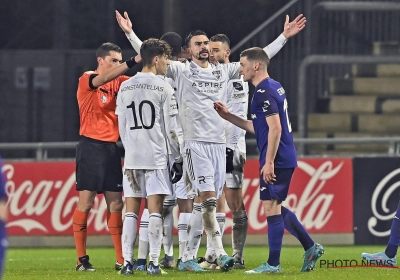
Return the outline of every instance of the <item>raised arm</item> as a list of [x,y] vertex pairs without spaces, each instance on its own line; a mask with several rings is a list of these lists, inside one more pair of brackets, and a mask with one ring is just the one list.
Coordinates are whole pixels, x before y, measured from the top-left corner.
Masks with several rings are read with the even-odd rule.
[[120,27],[125,33],[126,36],[130,42],[135,51],[139,54],[140,54],[140,48],[142,44],[142,42],[133,31],[132,27],[132,23],[130,19],[129,18],[128,14],[125,10],[123,17],[118,11],[114,11],[116,12],[116,18],[118,23]]
[[289,22],[289,17],[290,16],[286,15],[286,20],[284,24],[284,29],[281,35],[271,43],[268,46],[264,47],[264,50],[267,54],[270,59],[277,54],[280,50],[285,44],[289,38],[296,35],[302,30],[305,28],[306,20],[306,18],[302,15],[304,14],[301,14],[295,18],[292,22]]
[[96,88],[101,86],[115,79],[126,72],[128,69],[132,67],[136,64],[141,61],[141,57],[138,55],[135,57],[133,57],[122,63],[107,70],[104,73],[96,75],[98,74],[93,75],[93,79],[92,77],[90,81],[90,87],[92,88]]

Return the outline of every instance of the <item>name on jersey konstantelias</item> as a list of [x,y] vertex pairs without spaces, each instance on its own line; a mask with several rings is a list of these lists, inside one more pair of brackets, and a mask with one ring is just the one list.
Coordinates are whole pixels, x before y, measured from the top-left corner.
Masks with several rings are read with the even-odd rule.
[[126,90],[143,89],[150,90],[154,90],[162,92],[164,91],[164,87],[156,86],[157,85],[141,84],[133,84],[135,85],[130,85],[123,88],[122,88],[121,92],[124,92]]

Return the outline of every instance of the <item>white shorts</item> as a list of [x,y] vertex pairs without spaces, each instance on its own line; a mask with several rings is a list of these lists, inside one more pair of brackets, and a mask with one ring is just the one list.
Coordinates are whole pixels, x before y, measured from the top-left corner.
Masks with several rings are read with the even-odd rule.
[[[182,176],[181,180],[177,182],[178,183],[172,185],[172,194],[168,196],[165,197],[165,201],[172,200],[170,201],[177,199],[175,198],[182,199],[188,199],[188,196],[187,191],[185,187],[184,176]],[[170,169],[171,169],[174,163],[174,159],[171,155],[169,158]],[[183,171],[185,175],[185,168],[183,165]]]
[[241,189],[242,187],[244,176],[244,167],[246,159],[246,154],[240,151],[238,147],[236,146],[234,150],[233,161],[233,165],[234,169],[232,173],[233,174],[226,174],[226,185],[228,188],[237,189]]
[[198,193],[208,191],[215,191],[218,199],[221,196],[225,180],[226,162],[226,148],[225,144],[223,144],[189,141],[185,142],[184,165],[187,171],[188,178],[189,178],[194,190]]
[[172,191],[171,188],[171,184],[169,180],[169,169],[143,170],[127,169],[124,171],[123,182],[124,197],[129,197],[146,198],[147,196],[154,195],[158,194],[171,195]]

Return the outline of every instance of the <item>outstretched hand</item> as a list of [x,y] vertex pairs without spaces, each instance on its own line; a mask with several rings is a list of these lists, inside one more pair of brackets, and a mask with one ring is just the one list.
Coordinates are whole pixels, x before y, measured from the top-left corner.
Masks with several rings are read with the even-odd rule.
[[289,22],[289,17],[290,16],[286,15],[286,22],[285,20],[283,35],[287,38],[289,38],[296,35],[302,30],[305,28],[306,20],[306,18],[302,15],[304,14],[300,14],[291,22]]
[[131,20],[130,20],[127,12],[125,11],[123,17],[116,9],[116,18],[119,25],[122,30],[127,34],[128,34],[133,30],[132,28],[132,24]]
[[217,101],[218,102],[214,102],[214,108],[217,112],[222,118],[226,119],[226,118],[230,113],[228,108],[224,103]]

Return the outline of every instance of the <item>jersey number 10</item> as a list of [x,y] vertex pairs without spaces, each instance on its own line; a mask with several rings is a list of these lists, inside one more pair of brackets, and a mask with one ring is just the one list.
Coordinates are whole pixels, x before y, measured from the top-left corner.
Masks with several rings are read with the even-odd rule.
[[[155,121],[155,109],[154,105],[151,101],[147,100],[144,100],[139,104],[138,109],[140,121],[140,124],[138,124],[138,120],[136,110],[135,104],[134,100],[127,108],[131,108],[132,109],[134,125],[133,127],[130,127],[130,130],[139,129],[149,129],[153,128]],[[147,125],[143,123],[143,112],[144,108],[143,108],[145,104],[147,104],[151,111],[151,120],[150,125]]]

